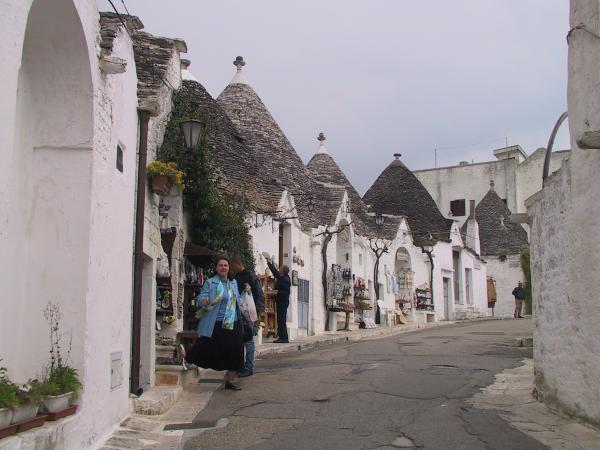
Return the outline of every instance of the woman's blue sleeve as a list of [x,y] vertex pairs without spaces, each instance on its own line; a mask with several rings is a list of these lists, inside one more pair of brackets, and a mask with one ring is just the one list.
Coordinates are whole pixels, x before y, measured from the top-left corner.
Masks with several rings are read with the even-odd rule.
[[203,307],[208,306],[203,304],[203,300],[208,299],[209,299],[210,289],[210,282],[211,281],[207,280],[206,281],[203,285],[201,291],[196,298],[196,303],[198,307]]

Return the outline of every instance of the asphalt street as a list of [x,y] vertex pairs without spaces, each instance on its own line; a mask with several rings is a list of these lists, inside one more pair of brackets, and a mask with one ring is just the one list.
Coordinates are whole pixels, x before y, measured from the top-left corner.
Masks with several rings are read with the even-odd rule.
[[469,322],[411,333],[287,354],[269,356],[258,361],[254,375],[239,381],[244,390],[237,392],[217,390],[206,407],[194,420],[196,428],[184,432],[185,449],[388,449],[408,447],[430,449],[541,449],[546,448],[535,440],[512,427],[493,411],[476,409],[466,401],[482,388],[492,383],[495,373],[518,366],[523,359],[531,356],[531,349],[512,346],[516,337],[532,336],[532,324],[529,319]]

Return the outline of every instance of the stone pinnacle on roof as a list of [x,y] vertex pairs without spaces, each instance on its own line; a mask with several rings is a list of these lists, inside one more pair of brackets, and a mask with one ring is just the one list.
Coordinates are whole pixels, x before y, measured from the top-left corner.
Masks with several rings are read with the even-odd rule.
[[328,152],[326,148],[324,143],[326,139],[326,138],[323,132],[320,132],[317,139],[320,143],[319,148],[317,152],[317,154],[328,154]]
[[242,72],[242,69],[246,64],[242,56],[237,56],[235,60],[232,65],[236,66],[236,73],[234,77],[231,81],[230,84],[248,84],[248,83],[245,77]]
[[402,156],[401,153],[394,153],[394,155],[393,155],[395,159],[396,160],[400,160],[401,156]]

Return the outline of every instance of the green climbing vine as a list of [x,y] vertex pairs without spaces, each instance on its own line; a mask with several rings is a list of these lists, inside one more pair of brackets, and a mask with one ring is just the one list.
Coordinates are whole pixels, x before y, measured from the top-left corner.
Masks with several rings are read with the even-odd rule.
[[[173,108],[166,129],[163,143],[158,152],[158,160],[175,162],[180,170],[184,170],[184,209],[189,214],[192,239],[195,243],[229,255],[238,254],[250,267],[254,267],[254,262],[248,226],[245,220],[250,211],[249,202],[242,196],[233,195],[225,190],[213,167],[210,151],[207,141],[214,123],[202,106],[195,102],[190,92],[184,86],[173,94]],[[196,119],[202,121],[205,127],[201,142],[195,151],[187,151],[179,124],[186,119]]]
[[532,313],[532,292],[531,277],[530,258],[530,254],[529,250],[521,252],[521,265],[525,278],[524,288],[526,297],[525,299],[526,309],[527,313]]

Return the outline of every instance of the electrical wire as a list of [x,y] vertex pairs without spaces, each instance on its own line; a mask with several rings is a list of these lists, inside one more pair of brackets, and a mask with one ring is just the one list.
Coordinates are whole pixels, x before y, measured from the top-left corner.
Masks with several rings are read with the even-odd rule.
[[121,2],[124,8],[127,13],[127,15],[131,16],[130,12],[129,12],[124,0],[121,0]]
[[125,21],[115,6],[112,0],[106,0],[109,2],[118,18],[123,26],[125,30],[131,39],[133,40],[133,37],[128,28]]

